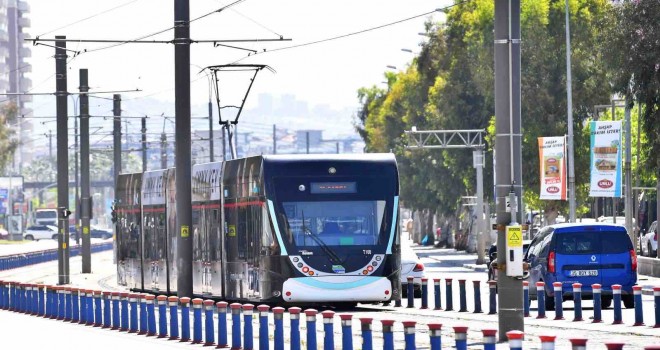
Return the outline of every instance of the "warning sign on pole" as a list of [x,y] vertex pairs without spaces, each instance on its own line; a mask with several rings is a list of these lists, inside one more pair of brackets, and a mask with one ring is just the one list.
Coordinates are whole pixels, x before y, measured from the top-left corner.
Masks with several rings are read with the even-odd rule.
[[522,247],[523,243],[522,234],[522,230],[521,226],[517,225],[518,226],[507,226],[506,229],[507,246],[510,248],[517,247]]

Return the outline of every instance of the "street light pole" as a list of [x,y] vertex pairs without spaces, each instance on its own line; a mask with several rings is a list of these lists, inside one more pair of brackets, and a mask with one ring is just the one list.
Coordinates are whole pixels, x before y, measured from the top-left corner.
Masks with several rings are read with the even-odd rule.
[[567,95],[568,139],[567,145],[568,151],[568,164],[569,208],[569,222],[576,222],[576,203],[575,180],[574,158],[573,129],[572,100],[572,86],[571,63],[571,50],[570,35],[569,12],[569,0],[565,0],[565,17],[566,39],[566,48],[567,82]]

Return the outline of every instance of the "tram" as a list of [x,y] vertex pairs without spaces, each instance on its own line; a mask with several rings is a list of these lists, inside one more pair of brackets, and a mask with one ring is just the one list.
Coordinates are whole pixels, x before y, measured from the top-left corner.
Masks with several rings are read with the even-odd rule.
[[142,173],[132,173],[130,174],[119,174],[117,181],[115,209],[117,215],[116,219],[117,225],[120,229],[116,231],[117,243],[117,269],[118,283],[132,288],[143,288],[142,271],[142,255],[140,234],[141,218],[142,209],[141,211]]
[[[193,294],[200,297],[252,302],[293,304],[383,302],[400,299],[400,252],[398,216],[398,172],[394,156],[390,154],[358,154],[352,155],[280,155],[258,156],[220,162],[195,165],[192,170]],[[176,227],[167,225],[175,216],[173,192],[168,194],[169,186],[152,183],[173,183],[174,169],[143,173],[142,184],[142,250],[144,287],[140,291],[173,293],[176,285]],[[154,187],[163,186],[165,199],[157,201],[151,193]],[[161,180],[149,180],[155,176]]]

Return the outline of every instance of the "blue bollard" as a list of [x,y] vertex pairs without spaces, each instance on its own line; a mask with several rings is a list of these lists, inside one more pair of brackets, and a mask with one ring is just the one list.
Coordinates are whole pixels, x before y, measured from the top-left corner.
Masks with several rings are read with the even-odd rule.
[[77,292],[77,302],[79,307],[77,313],[79,313],[76,317],[77,323],[81,324],[85,324],[87,315],[87,310],[86,312],[87,305],[86,298],[87,298],[85,289],[78,289]]
[[414,278],[411,276],[407,276],[407,308],[414,308]]
[[[129,329],[129,333],[138,333],[138,295],[131,293],[128,297],[128,302],[130,306],[130,316]],[[90,319],[87,323],[89,324]]]
[[441,303],[441,289],[440,282],[441,284],[441,279],[437,278],[438,279],[434,279],[434,292],[435,310],[442,310]]
[[167,322],[167,296],[163,295],[157,296],[157,301],[159,313],[159,333],[158,338],[164,338],[168,337]]
[[324,347],[323,345],[324,350],[334,350],[334,329],[333,331],[334,311],[326,310],[321,313],[323,318],[324,340]]
[[[46,287],[42,284],[38,284],[37,286],[38,290],[38,312],[37,314],[42,317],[45,313],[45,302],[44,287]],[[9,303],[5,302],[5,309],[8,308],[8,304]],[[5,289],[5,297],[8,297],[7,292]]]
[[241,349],[241,310],[242,306],[238,303],[232,303],[230,306],[231,311],[232,325],[232,339],[231,350],[237,350]]
[[615,284],[616,285],[612,285],[613,301],[614,320],[612,324],[622,324],[622,319],[621,296],[621,285]]
[[112,292],[111,297],[112,295],[112,325],[111,329],[114,330],[118,330],[120,327],[120,296],[119,292]]
[[86,321],[85,325],[90,326],[94,324],[94,312],[95,314],[94,305],[94,297],[93,290],[87,290],[87,303],[86,310],[87,312]]
[[394,343],[393,330],[394,320],[381,320],[382,326],[383,346],[383,350],[394,350]]
[[32,288],[32,289],[33,311],[34,315],[39,315],[40,291],[38,284],[34,284],[33,283]]
[[203,305],[205,317],[205,339],[204,346],[211,346],[214,344],[215,340],[214,319],[215,303],[213,300],[204,300]]
[[28,314],[33,314],[32,309],[33,305],[32,298],[32,285],[30,284],[26,284],[25,287],[25,295],[26,295],[25,299],[25,303],[24,312]]
[[202,344],[202,323],[203,325],[202,318],[203,304],[204,300],[200,298],[192,298],[193,318],[193,333],[192,344]]
[[179,301],[181,320],[181,333],[180,342],[186,342],[190,341],[190,305],[191,299],[188,297],[180,297]]
[[227,327],[227,310],[228,302],[217,302],[216,305],[218,317],[218,341],[217,348],[224,348],[228,346]]
[[64,320],[65,314],[65,305],[66,307],[65,300],[64,287],[57,287],[57,295],[58,303],[57,320]]
[[[148,317],[147,304],[146,295],[142,294],[139,297],[139,303],[140,307],[139,316],[139,330],[138,335],[144,335],[148,333]],[[96,320],[100,319],[97,316]],[[95,297],[96,299],[96,292]],[[96,328],[96,323],[95,326]]]
[[245,350],[253,350],[253,317],[254,305],[250,304],[244,304],[242,308],[243,308],[244,322],[244,342],[243,340]]
[[635,322],[632,326],[640,326],[644,325],[643,319],[642,300],[642,287],[637,285],[633,286],[633,294],[635,310]]
[[404,333],[405,350],[414,350],[416,349],[415,338],[415,326],[416,322],[414,321],[403,321]]
[[446,288],[445,295],[446,293],[446,306],[445,310],[448,311],[452,311],[453,309],[453,293],[452,278],[445,278]]
[[[281,307],[274,307],[272,311],[273,311],[274,321],[274,350],[284,350],[284,327],[283,320],[285,308]],[[291,347],[293,350],[294,346],[293,342],[294,340],[293,336],[294,330],[294,314],[290,312],[291,332]],[[295,316],[296,320],[295,327],[298,335],[297,339],[298,343],[295,348],[299,350],[299,332],[298,328],[300,308],[299,307]]]
[[71,321],[73,316],[72,294],[71,288],[67,287],[65,287],[63,293],[64,291],[65,303],[65,315],[64,320],[67,321]]
[[[0,281],[0,309],[6,309],[5,304],[5,282],[1,280]],[[3,270],[2,266],[0,266],[0,270]]]
[[497,312],[497,281],[490,280],[489,282],[488,280],[489,290],[489,314],[496,314]]
[[268,318],[270,307],[267,305],[258,305],[257,308],[259,315],[259,350],[269,350],[269,337],[268,322]]
[[[537,299],[537,306],[538,312],[537,319],[541,319],[546,318],[545,313],[545,283],[541,281],[537,282],[536,281]],[[507,335],[508,337],[508,332]]]
[[421,302],[422,304],[421,309],[428,309],[428,279],[426,278],[422,278],[421,281],[422,285],[421,286],[422,295]]
[[102,292],[97,290],[93,292],[94,303],[95,305],[94,326],[95,327],[101,327],[102,323]]
[[497,329],[482,329],[483,338],[484,350],[495,350],[497,341],[496,338],[497,333]]
[[572,350],[586,350],[586,346],[587,340],[586,338],[570,338],[569,341],[571,342]]
[[155,336],[157,333],[156,323],[155,310],[155,296],[150,294],[145,295],[147,310],[147,336]]
[[361,325],[362,345],[362,350],[373,350],[372,328],[372,324],[373,318],[360,318]]
[[120,292],[121,313],[120,326],[120,331],[128,331],[129,327],[129,293],[127,292]]
[[574,312],[574,317],[573,321],[575,322],[579,321],[583,321],[582,312],[582,308],[581,304],[582,298],[582,293],[581,289],[582,285],[581,283],[574,283],[572,284],[573,290]]
[[513,330],[506,333],[508,339],[509,345],[509,349],[512,350],[522,350],[522,342],[524,337],[524,333],[520,331],[514,330]]
[[656,286],[658,287],[653,287],[654,304],[655,314],[655,323],[654,328],[660,328],[660,286]]
[[523,281],[523,316],[525,317],[529,317],[530,315],[530,308],[529,287],[529,282],[527,281]]
[[593,319],[592,323],[598,323],[602,322],[601,307],[601,285],[599,284],[592,284],[593,307],[594,313]]
[[467,306],[466,285],[466,280],[464,279],[459,279],[459,303],[460,307],[458,312],[467,312]]
[[553,285],[554,296],[555,302],[555,316],[554,320],[562,320],[564,319],[563,314],[563,289],[562,287],[563,283],[561,282],[554,282]]
[[[111,308],[112,296],[111,292],[105,291],[102,294],[103,302],[104,306],[103,311],[103,324],[102,328],[110,328],[111,326]],[[74,303],[75,301],[77,299],[74,299]],[[74,312],[74,316],[75,314],[77,312]]]
[[428,325],[429,329],[430,343],[430,349],[433,350],[440,350],[441,348],[441,332],[442,324],[436,323],[431,323],[429,324]]
[[340,317],[341,321],[342,333],[342,350],[353,350],[352,327],[352,315],[348,314],[341,314]]
[[289,307],[289,319],[291,331],[290,339],[291,345],[291,350],[300,350],[300,311],[301,311],[299,307]]
[[468,327],[466,326],[454,326],[453,329],[454,329],[455,337],[455,346],[456,350],[467,350],[467,333]]
[[179,339],[179,334],[178,311],[178,306],[179,300],[177,296],[169,296],[167,299],[168,303],[170,318],[170,333],[169,340],[175,340]]
[[555,344],[556,336],[550,335],[543,335],[539,336],[541,343],[541,349],[546,350],[554,350],[555,348]]
[[307,334],[307,350],[317,350],[316,326],[316,319],[318,311],[314,309],[308,309],[304,311],[306,316],[307,331],[306,336]]
[[474,296],[475,304],[475,308],[474,313],[482,313],[481,302],[480,281],[474,279],[473,284]]

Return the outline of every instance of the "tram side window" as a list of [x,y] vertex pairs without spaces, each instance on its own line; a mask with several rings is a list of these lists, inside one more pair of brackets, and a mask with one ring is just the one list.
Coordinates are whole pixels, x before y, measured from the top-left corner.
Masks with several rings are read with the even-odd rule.
[[202,259],[202,247],[200,233],[201,235],[200,228],[200,220],[201,214],[200,212],[204,209],[194,209],[192,213],[192,224],[193,230],[192,228],[193,240],[193,254],[192,259],[198,261]]

